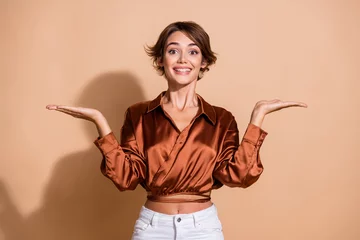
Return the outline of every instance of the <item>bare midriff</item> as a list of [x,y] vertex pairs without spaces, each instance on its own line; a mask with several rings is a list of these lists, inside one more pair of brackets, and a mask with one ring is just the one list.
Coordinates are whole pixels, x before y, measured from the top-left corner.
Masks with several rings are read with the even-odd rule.
[[204,195],[210,196],[210,192],[207,193],[203,194],[203,196],[195,195],[183,194],[179,194],[167,196],[162,196],[160,197],[166,201],[157,201],[147,200],[144,206],[149,209],[157,212],[170,215],[179,214],[187,214],[202,210],[208,208],[213,204],[210,200],[202,202],[203,198],[204,200]]

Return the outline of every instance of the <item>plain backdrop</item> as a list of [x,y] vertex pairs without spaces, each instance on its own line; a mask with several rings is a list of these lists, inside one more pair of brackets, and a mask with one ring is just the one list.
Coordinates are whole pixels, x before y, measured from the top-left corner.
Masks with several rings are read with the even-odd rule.
[[162,30],[171,22],[189,20],[197,22],[209,33],[213,50],[218,54],[218,61],[198,84],[197,92],[213,105],[225,107],[235,115],[242,136],[256,102],[263,99],[275,99],[302,101],[309,105],[308,109],[292,108],[272,113],[265,118],[263,129],[269,133],[260,152],[265,169],[257,183],[246,189],[224,187],[213,192],[212,197],[219,211],[226,239],[279,240],[301,240],[306,239],[329,240],[360,240],[360,178],[358,172],[360,165],[359,141],[360,73],[360,2],[356,0],[262,0],[186,1],[58,0],[0,0],[0,92],[1,110],[0,209],[0,240],[61,240],[129,239],[136,218],[145,199],[145,191],[140,187],[130,192],[120,192],[99,171],[101,155],[93,143],[97,136],[96,128],[90,123],[44,108],[48,104],[62,104],[97,108],[103,112],[118,138],[125,109],[135,102],[153,99],[167,87],[166,81],[155,72],[144,50],[145,44],[153,44]]

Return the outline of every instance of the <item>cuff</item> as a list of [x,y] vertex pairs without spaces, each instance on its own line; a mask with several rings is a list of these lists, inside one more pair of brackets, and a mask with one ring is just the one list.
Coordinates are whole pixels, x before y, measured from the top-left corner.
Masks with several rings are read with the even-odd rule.
[[249,123],[243,138],[247,141],[257,146],[261,146],[264,140],[268,133],[259,127],[251,123]]
[[110,133],[106,135],[103,137],[98,137],[94,142],[94,143],[101,152],[104,156],[105,155],[110,152],[117,148],[119,145],[119,144],[113,132],[110,132]]

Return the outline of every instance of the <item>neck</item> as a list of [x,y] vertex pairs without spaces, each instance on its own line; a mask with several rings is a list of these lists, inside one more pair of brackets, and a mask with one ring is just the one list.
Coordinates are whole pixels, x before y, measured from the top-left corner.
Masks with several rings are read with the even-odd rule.
[[165,94],[162,103],[172,105],[170,106],[179,110],[183,110],[187,108],[196,107],[198,106],[198,99],[195,90],[196,85],[196,81],[192,82],[194,83],[178,88],[180,87],[175,88],[170,86],[169,87]]

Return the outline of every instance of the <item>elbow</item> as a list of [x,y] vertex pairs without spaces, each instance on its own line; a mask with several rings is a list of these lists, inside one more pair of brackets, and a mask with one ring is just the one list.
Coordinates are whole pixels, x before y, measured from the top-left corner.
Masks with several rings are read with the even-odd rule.
[[243,188],[247,188],[254,184],[259,179],[260,175],[258,176],[254,176],[244,179],[244,182],[243,180],[239,187]]
[[247,188],[254,184],[260,177],[263,171],[263,168],[257,168],[255,169],[253,168],[246,172],[246,174],[240,177],[234,178],[229,179],[229,181],[226,181],[222,184],[232,187]]
[[120,177],[113,171],[111,171],[107,168],[105,167],[101,167],[101,172],[106,178],[110,179],[119,191],[134,190],[135,190],[138,184],[138,183],[137,179],[133,178],[128,179]]
[[127,183],[123,181],[119,181],[118,179],[111,179],[114,184],[117,188],[118,190],[122,192],[123,191],[131,190],[135,190],[135,189],[137,185],[136,183]]
[[254,184],[257,180],[258,180],[259,176],[257,177],[248,178],[241,180],[243,181],[239,181],[225,182],[224,185],[225,185],[232,188],[247,188]]
[[239,187],[243,188],[247,188],[254,184],[256,182],[257,182],[261,175],[263,171],[263,168],[258,168],[256,169],[251,169],[244,178],[241,182]]
[[139,181],[138,180],[133,178],[129,179],[125,179],[117,177],[118,176],[113,175],[112,177],[109,177],[114,184],[117,188],[120,191],[135,190],[137,186]]

